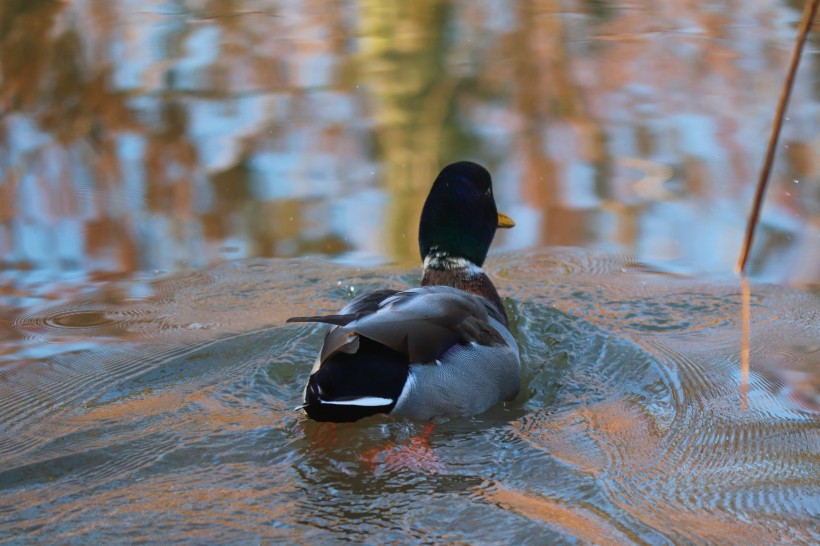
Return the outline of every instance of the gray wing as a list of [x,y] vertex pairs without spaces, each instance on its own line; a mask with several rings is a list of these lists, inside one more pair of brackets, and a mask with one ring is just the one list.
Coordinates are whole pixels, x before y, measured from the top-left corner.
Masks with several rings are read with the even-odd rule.
[[398,292],[387,290],[361,296],[346,306],[339,315],[291,318],[287,322],[323,322],[342,326],[329,332],[321,357],[322,362],[337,351],[354,353],[358,347],[358,338],[356,334],[366,337],[407,355],[410,362],[431,363],[456,344],[467,344],[473,342],[483,346],[506,345],[505,339],[490,324],[490,314],[493,310],[492,304],[484,298],[454,288],[441,286],[428,286]]
[[467,344],[473,342],[486,346],[504,344],[504,339],[489,323],[488,309],[491,305],[487,299],[450,287],[436,286],[410,289],[396,294],[382,301],[377,312],[363,317],[355,322],[348,324],[347,328],[396,350],[407,354],[410,362],[431,363],[456,344]]

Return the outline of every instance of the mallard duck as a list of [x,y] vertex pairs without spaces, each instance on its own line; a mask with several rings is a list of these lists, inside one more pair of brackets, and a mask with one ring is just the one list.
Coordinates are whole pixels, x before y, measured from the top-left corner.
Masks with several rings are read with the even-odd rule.
[[514,227],[513,220],[497,212],[489,171],[480,165],[467,161],[446,165],[434,182],[421,213],[419,243],[424,269],[421,286],[401,291],[384,289],[358,296],[335,315],[290,318],[287,322],[317,322],[331,324],[307,384],[301,408],[315,421],[349,422],[380,413],[425,420],[433,418],[477,415],[517,395],[520,385],[520,366],[518,345],[509,330],[506,312],[494,285],[481,268],[497,228]]

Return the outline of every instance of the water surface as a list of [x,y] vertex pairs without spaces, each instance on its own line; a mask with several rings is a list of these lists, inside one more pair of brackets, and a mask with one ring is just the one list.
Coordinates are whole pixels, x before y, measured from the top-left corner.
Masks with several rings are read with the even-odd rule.
[[[0,6],[0,268],[41,272],[40,280],[78,271],[100,275],[202,268],[235,258],[324,255],[356,262],[416,264],[416,221],[431,181],[443,164],[462,159],[478,160],[492,171],[500,206],[521,228],[500,234],[496,248],[512,249],[556,245],[595,248],[690,273],[729,274],[737,256],[780,87],[788,63],[802,2],[766,0],[742,7],[712,0],[640,1],[423,0],[419,1],[159,0],[4,0]],[[820,275],[820,106],[817,34],[812,33],[798,74],[751,265],[751,273],[764,280],[792,284],[816,283]],[[29,290],[31,283],[0,273],[0,289]]]
[[[414,1],[4,0],[0,2],[0,543],[228,542],[367,543],[819,543],[820,301],[820,107],[817,34],[812,31],[795,87],[752,259],[749,297],[732,273],[770,123],[800,15],[800,2],[633,1],[429,0]],[[283,325],[286,317],[335,311],[356,294],[375,288],[413,286],[419,281],[416,222],[430,183],[442,165],[460,159],[474,159],[492,170],[499,207],[519,224],[499,235],[487,266],[505,300],[523,355],[524,387],[516,401],[479,417],[428,424],[376,418],[348,426],[318,426],[294,411],[323,333],[318,325]]]
[[358,540],[369,542],[572,543],[816,543],[820,502],[818,473],[818,296],[770,285],[751,286],[751,372],[746,380],[741,373],[741,290],[734,282],[706,283],[654,271],[631,260],[577,250],[551,250],[492,256],[489,271],[497,280],[522,350],[525,382],[517,401],[475,418],[438,422],[430,430],[422,423],[375,417],[346,426],[316,425],[294,410],[322,337],[323,326],[282,324],[287,316],[334,310],[362,290],[413,285],[420,272],[392,268],[357,270],[314,260],[254,259],[148,283],[150,295],[139,300],[89,297],[34,311],[14,322],[0,374],[0,518],[0,537],[54,542],[201,541],[245,542],[268,538],[309,544]]

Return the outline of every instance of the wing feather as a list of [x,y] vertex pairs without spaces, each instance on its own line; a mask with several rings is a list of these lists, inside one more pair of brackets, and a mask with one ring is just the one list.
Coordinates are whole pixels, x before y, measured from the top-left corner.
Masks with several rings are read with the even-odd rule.
[[503,338],[490,324],[488,319],[494,311],[492,304],[485,298],[446,286],[427,286],[403,291],[381,290],[363,295],[350,302],[340,314],[291,318],[286,322],[320,322],[338,326],[329,331],[321,355],[322,362],[337,352],[355,353],[359,346],[358,336],[363,336],[408,356],[409,362],[432,363],[456,344],[475,343],[486,346],[506,344]]
[[438,286],[409,289],[395,294],[382,301],[377,312],[365,316],[348,324],[346,328],[408,355],[410,362],[432,363],[454,345],[475,342],[481,345],[505,344],[504,339],[489,323],[488,309],[492,304],[484,298],[451,287]]

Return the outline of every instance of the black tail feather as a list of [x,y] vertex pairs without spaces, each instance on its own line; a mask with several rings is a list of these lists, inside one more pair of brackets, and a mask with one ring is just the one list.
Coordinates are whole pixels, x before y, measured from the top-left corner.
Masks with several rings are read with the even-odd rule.
[[330,324],[340,326],[344,326],[356,319],[356,315],[325,315],[323,316],[292,317],[286,320],[287,323],[308,322],[313,322]]
[[[309,418],[318,421],[349,422],[380,413],[389,413],[393,410],[406,382],[409,371],[409,362],[406,356],[374,341],[360,337],[360,347],[356,353],[337,352],[324,361],[319,369],[310,376],[306,390],[303,408]],[[344,405],[337,402],[362,398],[380,398],[390,402],[383,405]]]

